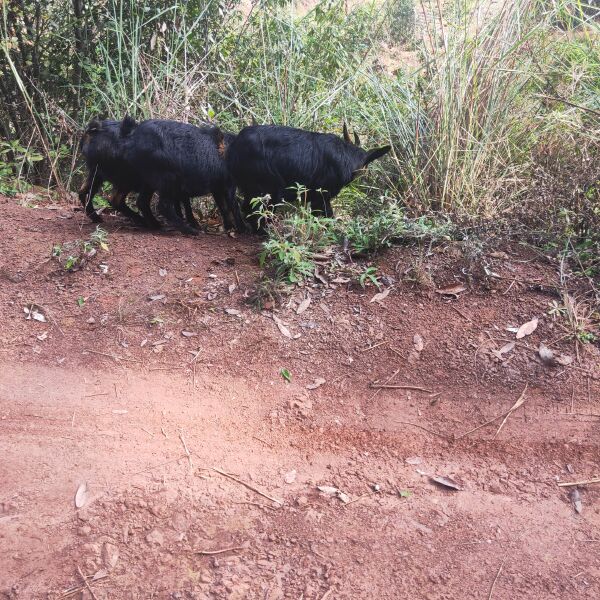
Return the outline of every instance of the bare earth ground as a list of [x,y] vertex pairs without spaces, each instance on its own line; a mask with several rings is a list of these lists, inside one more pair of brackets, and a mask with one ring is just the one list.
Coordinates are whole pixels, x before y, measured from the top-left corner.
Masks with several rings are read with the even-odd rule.
[[[89,236],[94,227],[70,207],[26,208],[0,197],[0,596],[6,598],[225,599],[490,598],[600,598],[600,486],[581,486],[582,513],[577,515],[567,489],[556,482],[588,479],[599,474],[598,348],[590,346],[572,366],[551,368],[541,364],[535,352],[540,342],[557,341],[565,332],[547,314],[555,268],[516,246],[487,259],[493,271],[505,278],[488,287],[473,281],[458,299],[445,298],[402,277],[415,261],[416,249],[391,250],[380,259],[380,271],[395,279],[391,293],[381,302],[369,302],[377,290],[317,281],[261,314],[243,298],[257,280],[257,239],[202,235],[196,239],[138,231],[117,217],[106,218],[109,250],[98,254],[80,271],[66,274],[50,256],[51,245]],[[426,258],[436,286],[464,280],[460,247],[453,244]],[[502,358],[492,354],[515,336],[505,329],[538,316],[539,328]],[[494,439],[500,420],[457,440],[453,439],[510,409],[528,384],[524,402]],[[385,389],[376,394],[369,383],[390,378],[398,370],[392,382],[432,390]],[[429,474],[459,479],[463,488],[456,492],[430,482]],[[48,322],[27,320],[23,308],[38,304]],[[572,341],[553,345],[553,349],[574,356]],[[300,315],[295,310],[306,293],[311,295],[311,305]],[[75,507],[76,489],[87,483],[80,510]],[[348,496],[327,495],[316,486],[336,487]],[[272,315],[276,314],[292,337],[283,335]],[[319,377],[327,381],[315,390],[305,387]],[[291,372],[291,384],[279,374],[285,368]]]

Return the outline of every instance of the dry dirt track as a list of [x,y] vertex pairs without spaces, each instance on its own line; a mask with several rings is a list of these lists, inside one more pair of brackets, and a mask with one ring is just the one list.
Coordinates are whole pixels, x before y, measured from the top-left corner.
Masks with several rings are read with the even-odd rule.
[[[63,273],[48,257],[52,245],[88,235],[94,228],[67,207],[23,209],[12,200],[0,198],[0,597],[11,598],[160,598],[235,599],[478,598],[600,598],[600,486],[581,487],[582,513],[577,515],[561,482],[599,475],[599,393],[597,348],[590,348],[575,367],[551,369],[540,364],[533,349],[562,335],[548,315],[549,288],[502,281],[496,292],[474,285],[452,303],[400,277],[415,260],[411,249],[392,251],[381,259],[380,270],[397,281],[382,304],[369,302],[375,291],[317,283],[295,293],[275,312],[296,339],[284,337],[268,310],[261,314],[246,304],[243,293],[255,283],[257,240],[203,235],[197,239],[142,233],[113,217],[106,219],[109,249],[77,273]],[[510,247],[506,257],[488,260],[503,277],[546,283],[556,278],[552,268]],[[460,253],[451,248],[428,258],[434,283],[444,285],[461,277]],[[536,316],[540,327],[502,363],[493,353],[512,335],[504,329]],[[457,441],[451,439],[510,409],[527,383],[526,401],[493,441],[498,422]],[[442,393],[438,396],[415,390],[383,390],[376,395],[368,385],[399,370],[393,381]],[[454,477],[463,484],[460,492],[435,486],[424,473]],[[44,307],[49,323],[26,320],[22,308],[33,303]],[[75,491],[83,481],[89,486],[83,509],[74,508]],[[337,487],[350,497],[351,504],[317,490],[317,486]],[[313,302],[300,316],[294,310],[308,292]],[[63,593],[84,587],[78,570],[90,577],[90,590]],[[320,376],[327,383],[312,391],[305,387]],[[215,467],[250,485],[253,490],[215,471]],[[289,384],[279,375],[283,367],[293,374]],[[423,338],[423,350],[415,351],[415,333]],[[572,354],[572,345],[555,347]]]

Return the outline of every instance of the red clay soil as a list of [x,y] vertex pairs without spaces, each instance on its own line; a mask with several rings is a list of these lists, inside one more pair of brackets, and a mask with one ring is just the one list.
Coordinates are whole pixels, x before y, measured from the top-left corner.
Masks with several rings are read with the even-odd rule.
[[[53,245],[88,237],[95,227],[66,205],[26,209],[13,200],[0,197],[0,598],[185,599],[429,599],[600,598],[600,484],[561,488],[557,484],[600,476],[599,348],[587,344],[577,359],[563,319],[548,315],[557,275],[554,265],[515,246],[477,258],[501,278],[469,282],[462,271],[465,256],[459,245],[448,245],[428,256],[411,247],[390,251],[380,259],[379,270],[392,285],[388,297],[371,303],[377,289],[362,289],[333,276],[295,290],[279,305],[259,312],[246,301],[258,278],[256,238],[142,232],[116,217],[107,216],[108,245],[77,272],[66,272],[50,255]],[[575,360],[570,365],[545,366],[536,352],[541,341]],[[508,329],[536,318],[539,327],[504,354],[498,351],[516,337]],[[441,286],[464,281],[466,289],[456,298],[437,294],[425,281]],[[495,436],[502,419],[460,437],[512,408],[526,387],[524,401]],[[372,389],[375,380],[422,389]],[[409,279],[415,265],[425,265],[421,286]],[[452,478],[459,491],[431,481],[431,476]],[[24,309],[33,307],[47,322],[28,319]],[[312,303],[299,315],[296,309],[309,294]],[[289,383],[280,375],[283,368],[292,375]]]

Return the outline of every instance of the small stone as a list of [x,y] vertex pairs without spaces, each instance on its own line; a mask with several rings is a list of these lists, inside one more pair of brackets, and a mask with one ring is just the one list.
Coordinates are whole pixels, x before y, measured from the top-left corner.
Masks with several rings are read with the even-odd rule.
[[78,535],[84,537],[90,535],[91,531],[91,527],[88,525],[84,525],[78,529]]
[[89,317],[91,318],[88,318],[86,322],[89,324],[95,324],[95,322],[96,322],[94,317]]
[[203,572],[199,577],[199,582],[207,584],[209,584],[212,582],[212,578],[208,572]]
[[161,531],[157,529],[153,529],[151,532],[146,535],[146,540],[149,544],[162,546],[164,543],[164,536]]
[[291,484],[296,480],[297,472],[296,470],[291,470],[284,475],[284,480],[286,484]]
[[106,541],[103,546],[101,555],[104,566],[108,569],[111,569],[115,567],[119,559],[119,551],[117,546]]

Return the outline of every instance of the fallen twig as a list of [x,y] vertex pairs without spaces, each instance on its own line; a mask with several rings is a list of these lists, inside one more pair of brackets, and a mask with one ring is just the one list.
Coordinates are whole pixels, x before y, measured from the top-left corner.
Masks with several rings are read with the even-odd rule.
[[471,323],[473,323],[473,320],[469,317],[466,315],[452,304],[449,304],[450,307],[456,312],[464,319]]
[[357,497],[349,501],[342,505],[343,506],[345,507],[366,497],[371,496],[375,494],[380,493],[380,490],[372,490]]
[[188,459],[190,470],[191,472],[193,469],[193,465],[190,452],[183,436],[183,429],[181,429],[179,433],[179,437],[181,441]]
[[252,435],[252,438],[257,440],[269,447],[274,449],[274,445],[256,436]]
[[236,547],[232,547],[215,550],[210,551],[208,550],[203,550],[195,551],[195,554],[201,554],[199,555],[209,556],[221,554],[234,551],[242,550],[245,548],[242,546],[238,546]]
[[366,348],[359,349],[359,352],[363,353],[371,350],[378,347],[388,343],[387,340],[382,341],[374,345],[366,347]]
[[521,394],[515,403],[510,410],[505,416],[502,422],[494,435],[492,439],[495,439],[507,421],[511,414],[521,406],[526,400],[525,395],[528,385],[527,383]]
[[[495,422],[500,419],[509,415],[514,410],[515,406],[514,404],[509,410],[501,414],[470,430],[458,436],[454,436],[454,441],[457,441]],[[523,393],[526,391],[524,389]]]
[[77,564],[77,570],[85,585],[90,594],[94,600],[98,600],[97,596],[96,596],[88,582],[87,578],[82,572],[79,566]]
[[373,383],[369,386],[373,389],[403,389],[407,390],[420,391],[431,394],[434,394],[435,392],[431,390],[416,386],[408,385],[386,384],[388,383],[381,384]]
[[322,596],[321,600],[325,600],[330,596],[333,591],[333,588],[330,588],[330,589],[326,591],[324,595]]
[[263,497],[264,497],[278,504],[283,505],[284,501],[272,497],[264,493],[247,483],[227,473],[216,467],[212,467],[212,470],[240,484]]
[[415,427],[425,431],[435,436],[439,437],[443,439],[447,440],[451,439],[449,437],[443,434],[436,432],[416,423],[400,421],[394,421],[394,423],[407,425]]
[[[367,400],[367,404],[368,403],[372,400],[378,395],[382,388],[378,388]],[[399,373],[400,369],[398,369],[383,383],[387,384],[388,383]]]
[[[82,585],[78,585],[67,589],[63,591],[59,597],[59,599],[63,600],[71,597],[81,592],[86,589],[86,584]],[[98,575],[87,577],[94,582],[99,581],[105,579],[109,577],[108,573]]]
[[488,600],[491,600],[494,588],[502,570],[506,560],[506,556],[502,562],[500,566],[492,583],[488,597]]
[[140,362],[139,360],[132,358],[128,358],[117,355],[102,352],[91,349],[83,349],[83,352],[91,353],[100,355],[111,358],[116,361],[122,360],[125,361],[136,362]]
[[600,477],[594,477],[590,479],[572,482],[559,482],[557,485],[560,487],[566,487],[579,486],[591,484],[600,483]]

